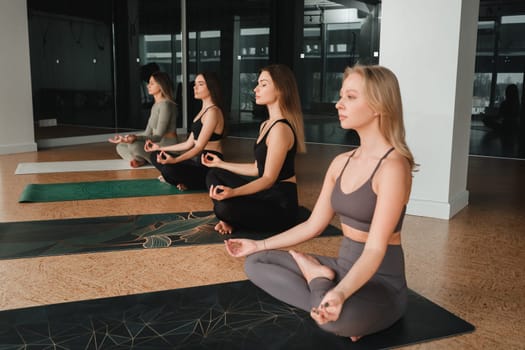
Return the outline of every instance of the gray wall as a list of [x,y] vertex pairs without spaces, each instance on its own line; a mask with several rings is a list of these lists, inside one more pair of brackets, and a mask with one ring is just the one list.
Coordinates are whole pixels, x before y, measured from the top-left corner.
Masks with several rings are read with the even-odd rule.
[[28,30],[26,0],[0,0],[0,75],[3,79],[0,79],[0,154],[16,153],[33,151],[37,149],[34,136],[29,53]]

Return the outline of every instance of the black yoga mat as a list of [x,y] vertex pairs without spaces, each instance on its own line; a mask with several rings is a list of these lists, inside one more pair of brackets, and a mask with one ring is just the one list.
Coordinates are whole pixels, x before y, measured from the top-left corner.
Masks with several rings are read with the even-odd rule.
[[306,312],[276,300],[248,281],[236,282],[125,296],[11,310],[0,312],[0,348],[7,349],[58,348],[63,349],[292,349],[346,349],[385,349],[438,339],[473,331],[473,326],[413,291],[409,293],[407,315],[387,330],[362,338],[354,344],[347,338],[339,337],[322,331]]
[[198,193],[203,193],[203,190],[195,191],[190,190],[180,191],[177,187],[161,181],[154,179],[136,179],[86,182],[57,183],[45,184],[30,184],[25,187],[19,199],[20,203],[37,202],[49,202],[117,198],[183,194]]
[[[143,249],[168,247],[182,245],[223,243],[225,238],[250,237],[256,239],[265,238],[277,232],[258,232],[239,229],[234,234],[225,236],[218,233],[213,229],[218,220],[212,212],[188,212],[184,213],[156,214],[92,218],[0,223],[0,259],[6,259],[41,256],[62,255],[66,254],[111,251],[129,249]],[[297,222],[302,222],[309,217],[310,211],[306,208],[300,206]],[[329,226],[321,235],[328,236],[338,235],[342,232],[334,226]]]

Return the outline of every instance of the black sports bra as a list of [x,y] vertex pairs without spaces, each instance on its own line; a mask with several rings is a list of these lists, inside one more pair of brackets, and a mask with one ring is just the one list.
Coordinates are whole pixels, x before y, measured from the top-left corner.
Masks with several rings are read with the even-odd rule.
[[[355,151],[349,156],[335,183],[331,198],[331,204],[333,209],[340,217],[341,223],[361,231],[369,232],[375,209],[377,200],[377,196],[372,189],[372,180],[377,170],[382,162],[395,148],[391,148],[379,161],[369,179],[360,187],[348,194],[343,192],[341,188],[341,177],[344,171]],[[401,230],[406,210],[405,204],[399,219],[394,232],[398,232]]]
[[[215,105],[212,105],[205,109],[201,116],[200,115],[199,119],[193,122],[191,128],[191,132],[193,132],[194,138],[196,140],[197,140],[202,130],[203,125],[202,122],[202,118],[204,115],[210,108],[215,107]],[[223,134],[218,134],[214,132],[211,136],[209,140],[210,141],[217,141],[223,138]]]
[[289,178],[295,175],[295,157],[297,148],[294,130],[288,120],[284,119],[277,120],[269,127],[264,135],[259,142],[256,141],[254,145],[254,152],[255,158],[257,162],[258,172],[259,176],[262,176],[264,172],[266,157],[268,149],[266,143],[266,139],[271,129],[276,124],[280,122],[285,123],[292,131],[294,135],[294,143],[290,150],[288,150],[287,154],[282,167],[280,171],[278,176],[277,181],[281,181]]

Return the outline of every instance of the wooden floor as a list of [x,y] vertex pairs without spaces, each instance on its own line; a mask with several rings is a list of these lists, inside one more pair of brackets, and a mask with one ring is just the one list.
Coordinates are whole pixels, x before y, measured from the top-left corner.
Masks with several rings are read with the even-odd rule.
[[[468,183],[471,203],[450,221],[407,215],[402,235],[405,252],[409,287],[476,326],[475,333],[406,347],[410,349],[525,349],[525,161],[475,157],[470,157]],[[211,245],[151,250],[138,250],[24,259],[0,260],[0,310],[209,284],[246,279],[241,260],[229,257],[221,245]],[[17,200],[24,187],[30,183],[43,183],[156,177],[155,169],[27,175],[13,175],[18,162],[109,159],[118,157],[110,144],[92,144],[42,150],[37,152],[0,156],[0,222],[158,213],[213,209],[206,194],[45,203],[19,204]],[[309,153],[298,157],[299,203],[311,209],[319,192],[325,170],[334,155],[350,149],[343,146],[309,145]],[[232,160],[251,161],[252,140],[227,139],[225,152]],[[340,237],[318,239],[301,245],[298,249],[314,253],[336,255]]]

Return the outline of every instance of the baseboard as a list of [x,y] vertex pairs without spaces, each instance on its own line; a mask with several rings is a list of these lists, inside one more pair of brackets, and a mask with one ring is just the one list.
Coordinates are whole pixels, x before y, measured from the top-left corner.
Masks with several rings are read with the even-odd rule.
[[33,143],[20,144],[16,144],[0,145],[0,154],[4,155],[5,154],[12,154],[19,153],[32,152],[37,151],[37,144],[33,142]]
[[[39,149],[66,146],[94,143],[107,142],[109,138],[113,138],[115,135],[115,133],[110,133],[106,134],[102,134],[82,136],[68,137],[57,138],[43,139],[37,140],[38,147]],[[186,137],[186,130],[177,129],[177,133],[179,137]],[[123,132],[119,134],[124,134],[129,132]]]
[[38,148],[50,148],[54,147],[67,146],[92,143],[107,142],[109,138],[115,137],[115,132],[110,134],[103,134],[84,136],[57,138],[43,139],[37,140]]
[[450,202],[441,202],[411,198],[408,204],[406,213],[410,215],[429,217],[448,220],[450,219],[468,205],[469,193],[466,189],[463,192],[459,193],[450,200]]

